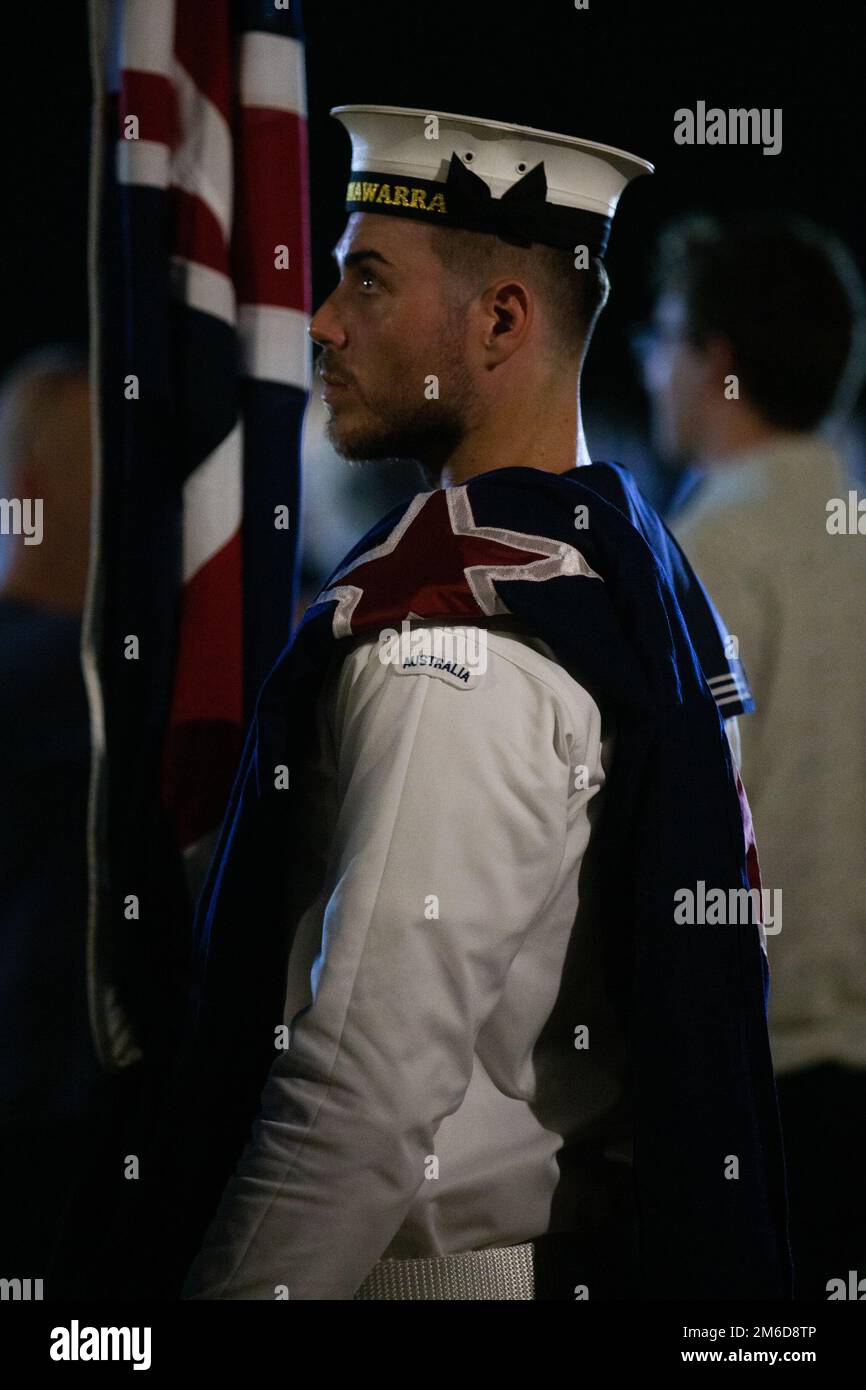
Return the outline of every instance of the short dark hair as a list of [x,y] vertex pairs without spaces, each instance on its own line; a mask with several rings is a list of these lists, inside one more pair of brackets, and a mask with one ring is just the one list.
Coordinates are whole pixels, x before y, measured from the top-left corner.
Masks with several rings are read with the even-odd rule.
[[574,252],[535,243],[528,247],[516,245],[494,235],[445,226],[430,228],[432,246],[449,275],[464,288],[474,293],[493,275],[513,274],[537,290],[555,337],[554,347],[578,364],[586,349],[597,318],[607,300],[610,285],[604,262],[598,257],[590,257],[586,270],[576,268]]
[[864,286],[855,262],[839,238],[804,217],[790,213],[752,213],[722,221],[704,214],[684,216],[668,226],[660,237],[654,275],[656,292],[677,292],[684,301],[687,339],[699,348],[713,335],[725,336],[731,345],[737,376],[750,402],[774,425],[791,429],[813,429],[832,412],[849,405],[862,380]]

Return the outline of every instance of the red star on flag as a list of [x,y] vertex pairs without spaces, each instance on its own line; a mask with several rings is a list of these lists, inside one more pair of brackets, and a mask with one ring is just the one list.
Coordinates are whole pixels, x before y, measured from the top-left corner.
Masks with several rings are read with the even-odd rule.
[[476,526],[466,484],[416,495],[386,539],[355,559],[335,575],[328,589],[320,593],[315,603],[338,600],[332,619],[334,636],[339,639],[393,624],[395,612],[425,620],[439,616],[491,616],[510,612],[494,587],[494,580],[544,580],[567,574],[601,579],[577,549],[562,541],[491,526]]

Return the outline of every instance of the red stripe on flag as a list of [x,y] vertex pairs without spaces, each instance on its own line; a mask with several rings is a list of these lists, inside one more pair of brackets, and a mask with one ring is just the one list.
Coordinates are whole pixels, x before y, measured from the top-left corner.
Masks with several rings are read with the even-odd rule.
[[167,78],[159,74],[125,68],[121,73],[118,103],[118,133],[120,138],[126,138],[125,122],[128,115],[138,118],[138,139],[164,144],[172,150],[178,142],[179,122],[175,88]]
[[171,191],[174,214],[174,238],[173,253],[191,261],[227,275],[230,271],[227,248],[220,225],[207,205],[200,198],[172,185]]
[[[310,312],[312,302],[307,163],[307,125],[303,116],[263,107],[247,107],[238,112],[236,175],[235,230],[232,252],[238,303],[268,305]],[[280,270],[275,263],[276,246],[288,247],[289,268]]]
[[162,756],[161,777],[163,802],[173,823],[180,848],[193,843],[220,821],[243,742],[242,563],[240,530],[184,585],[177,648],[177,663],[169,723]]
[[176,0],[175,54],[200,91],[220,112],[228,123],[230,119],[231,103],[231,57],[233,46],[228,0],[209,0],[205,5],[199,0]]
[[238,530],[198,571],[183,587],[177,672],[172,704],[171,723],[179,723],[193,719],[222,718],[240,723],[242,719],[242,563],[241,536]]

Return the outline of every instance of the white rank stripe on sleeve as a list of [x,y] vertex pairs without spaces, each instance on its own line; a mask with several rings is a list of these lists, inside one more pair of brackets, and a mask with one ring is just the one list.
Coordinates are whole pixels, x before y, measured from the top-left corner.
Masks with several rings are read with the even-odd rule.
[[599,712],[586,691],[587,725],[576,731],[563,694],[502,653],[509,645],[501,639],[489,652],[487,670],[468,691],[427,675],[402,679],[380,662],[374,641],[355,646],[341,665],[333,708],[339,806],[325,889],[321,952],[312,973],[311,1003],[294,1016],[290,1048],[277,1053],[265,1086],[259,1120],[185,1285],[184,1298],[272,1299],[281,1285],[292,1299],[349,1299],[400,1227],[422,1183],[439,1122],[459,1107],[471,1077],[475,1037],[501,996],[511,962],[554,886],[564,852],[566,811],[573,764],[596,759],[581,747]]

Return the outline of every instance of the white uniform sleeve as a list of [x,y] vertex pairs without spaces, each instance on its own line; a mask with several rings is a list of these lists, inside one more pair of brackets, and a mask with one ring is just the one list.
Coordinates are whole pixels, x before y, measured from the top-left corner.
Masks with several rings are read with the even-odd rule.
[[184,1298],[275,1299],[349,1300],[394,1236],[419,1190],[440,1122],[459,1107],[471,1077],[475,1038],[501,995],[512,960],[553,889],[563,855],[572,766],[588,760],[582,747],[594,705],[587,694],[587,728],[577,730],[561,693],[489,646],[487,670],[473,688],[461,689],[423,668],[406,674],[381,663],[375,642],[351,650],[340,671],[336,717],[339,805],[329,864],[321,951],[311,976],[312,1003],[294,1016],[290,1048],[277,1054],[264,1089],[259,1119],[184,1288]]

